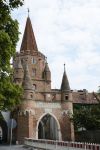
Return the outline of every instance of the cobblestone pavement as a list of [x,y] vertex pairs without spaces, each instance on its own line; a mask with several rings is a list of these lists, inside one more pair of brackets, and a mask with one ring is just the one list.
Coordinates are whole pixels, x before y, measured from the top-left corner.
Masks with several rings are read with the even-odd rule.
[[25,148],[24,149],[23,145],[14,145],[8,146],[10,145],[2,146],[1,144],[0,149],[1,150],[29,150]]

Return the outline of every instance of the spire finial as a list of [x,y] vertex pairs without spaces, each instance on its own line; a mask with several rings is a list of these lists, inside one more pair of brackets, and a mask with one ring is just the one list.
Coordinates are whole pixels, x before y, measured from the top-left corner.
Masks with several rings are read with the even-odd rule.
[[65,66],[66,64],[64,62],[64,72],[65,70]]
[[29,17],[29,12],[30,12],[29,8],[27,8],[28,14]]

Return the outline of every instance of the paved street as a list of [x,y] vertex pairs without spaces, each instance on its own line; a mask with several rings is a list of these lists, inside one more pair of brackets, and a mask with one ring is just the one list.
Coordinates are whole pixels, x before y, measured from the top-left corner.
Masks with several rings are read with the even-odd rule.
[[21,145],[13,145],[11,146],[7,145],[5,146],[0,146],[0,150],[30,150],[25,148]]

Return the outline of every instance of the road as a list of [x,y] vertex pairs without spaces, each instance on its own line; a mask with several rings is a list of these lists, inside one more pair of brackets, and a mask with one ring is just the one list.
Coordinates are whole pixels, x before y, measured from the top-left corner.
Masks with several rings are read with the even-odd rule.
[[25,148],[24,149],[23,145],[16,145],[8,146],[10,145],[2,146],[1,144],[0,149],[1,150],[30,150]]

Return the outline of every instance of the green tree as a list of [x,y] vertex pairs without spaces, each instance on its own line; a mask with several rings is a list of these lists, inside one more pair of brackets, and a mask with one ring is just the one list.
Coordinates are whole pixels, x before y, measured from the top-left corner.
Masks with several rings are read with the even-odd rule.
[[98,103],[97,105],[93,105],[87,106],[89,105],[83,106],[79,106],[77,110],[77,108],[74,108],[74,113],[72,119],[74,123],[76,130],[79,128],[85,128],[87,130],[96,130],[100,129],[100,106]]
[[13,71],[11,66],[10,63],[11,58],[15,55],[16,49],[16,45],[19,39],[19,34],[18,21],[13,19],[11,16],[11,11],[12,11],[20,6],[24,5],[23,4],[23,0],[0,0],[0,109],[2,110],[6,109],[6,110],[14,108],[17,104],[19,104],[22,93],[22,88],[19,86],[13,83],[12,76],[12,71]]

